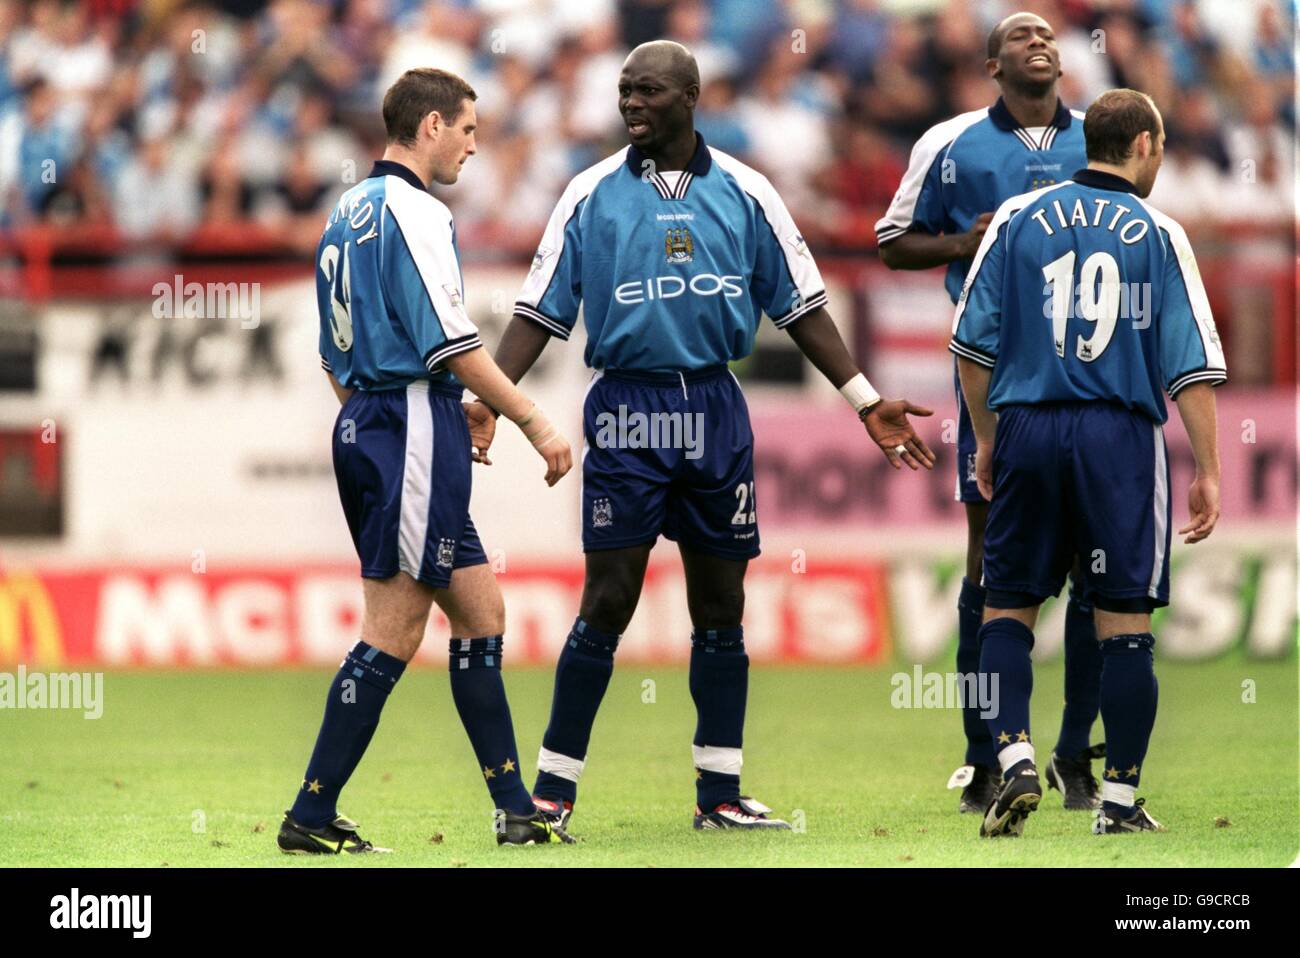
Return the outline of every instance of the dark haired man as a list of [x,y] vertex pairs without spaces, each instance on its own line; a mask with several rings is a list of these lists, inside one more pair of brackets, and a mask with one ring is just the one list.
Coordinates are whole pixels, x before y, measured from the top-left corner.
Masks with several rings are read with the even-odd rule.
[[[955,304],[972,258],[995,209],[1011,196],[1060,181],[1085,163],[1080,114],[1064,108],[1055,88],[1061,72],[1055,35],[1046,20],[1029,13],[1015,13],[998,23],[988,37],[986,69],[1002,94],[992,107],[962,114],[934,126],[914,146],[908,170],[886,215],[875,225],[881,261],[891,269],[924,269],[947,263],[945,287]],[[1048,784],[1061,790],[1066,809],[1095,809],[1098,785],[1091,771],[1091,760],[1103,753],[1103,746],[1089,746],[1089,733],[1098,713],[1098,688],[1101,664],[1091,612],[1076,588],[1071,591],[1065,630],[1065,705],[1057,746],[1047,768]],[[958,406],[956,498],[964,504],[968,528],[965,575],[959,597],[957,668],[964,676],[975,673],[979,660],[978,636],[986,591],[981,583],[984,530],[989,505],[979,495],[974,473],[975,438],[954,369]],[[958,811],[983,814],[995,793],[999,776],[993,750],[977,704],[968,704],[962,714],[967,743],[965,762],[949,779],[949,788],[962,787]]]
[[1136,795],[1156,714],[1157,688],[1152,656],[1151,611],[1168,604],[1170,527],[1169,471],[1163,431],[1166,392],[1177,404],[1195,456],[1196,475],[1189,491],[1190,522],[1178,532],[1191,544],[1210,536],[1219,515],[1219,472],[1213,388],[1227,379],[1224,356],[1190,244],[1180,224],[1146,204],[1163,156],[1164,129],[1159,113],[1145,94],[1123,89],[1106,92],[1090,106],[1083,124],[1089,165],[1062,183],[1011,198],[998,209],[976,255],[958,303],[950,349],[958,358],[961,382],[977,439],[976,474],[980,492],[990,502],[985,545],[986,607],[980,633],[980,672],[998,675],[999,713],[987,721],[1004,782],[980,825],[981,836],[1018,835],[1042,798],[1029,719],[1033,630],[1040,602],[1060,591],[1072,561],[1084,571],[1078,586],[1092,607],[1103,660],[1099,697],[1108,748],[1094,833],[1107,834],[1164,830]]
[[278,845],[286,853],[329,854],[385,851],[360,838],[355,824],[338,814],[336,799],[366,750],[387,697],[422,642],[432,602],[437,602],[451,624],[449,667],[452,694],[496,809],[497,844],[568,842],[564,831],[535,810],[522,776],[500,668],[505,606],[469,513],[471,459],[487,460],[472,446],[483,425],[469,426],[460,396],[465,385],[518,425],[547,464],[547,485],[554,485],[572,466],[569,444],[489,357],[466,310],[452,215],[428,190],[430,183],[454,184],[465,161],[475,153],[475,92],[464,80],[443,70],[410,69],[388,90],[382,104],[388,147],[367,178],[344,193],[329,218],[316,255],[321,363],[342,406],[334,431],[333,456],[340,497],[361,565],[365,602],[360,641],[348,653],[330,689],[322,726],[298,795],[279,832]]

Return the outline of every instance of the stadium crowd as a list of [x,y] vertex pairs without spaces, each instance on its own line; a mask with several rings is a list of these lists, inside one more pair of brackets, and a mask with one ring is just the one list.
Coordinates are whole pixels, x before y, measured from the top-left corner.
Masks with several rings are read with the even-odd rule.
[[696,52],[704,82],[696,122],[708,141],[764,171],[777,184],[814,246],[848,251],[873,247],[872,225],[889,203],[916,137],[941,118],[990,104],[997,91],[984,70],[986,36],[995,20],[1021,7],[1045,16],[1058,30],[1066,104],[1080,110],[1105,88],[1124,85],[1148,91],[1163,111],[1168,131],[1167,159],[1152,201],[1195,231],[1230,220],[1280,224],[1293,216],[1293,29],[1281,0],[1018,0],[1014,2],[833,0],[216,0],[0,0],[0,234],[34,223],[112,226],[126,239],[181,240],[203,224],[250,224],[300,251],[315,248],[323,210],[383,149],[378,107],[386,87],[408,67],[434,65],[464,75],[479,93],[480,149],[455,188],[439,192],[454,210],[467,255],[513,257],[528,253],[569,176],[626,142],[616,105],[616,79],[627,50],[648,38],[675,37]]

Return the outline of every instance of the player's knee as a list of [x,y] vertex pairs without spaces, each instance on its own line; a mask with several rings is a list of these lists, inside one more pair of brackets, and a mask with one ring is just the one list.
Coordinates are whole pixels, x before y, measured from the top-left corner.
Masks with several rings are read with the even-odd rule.
[[739,625],[743,617],[744,603],[744,594],[743,583],[738,582],[716,586],[705,595],[698,597],[693,609],[693,625],[697,628],[710,629],[729,628]]
[[498,595],[496,602],[488,604],[466,616],[458,616],[456,621],[451,622],[453,636],[473,638],[503,635],[505,631],[506,621],[504,604]]
[[580,614],[583,619],[600,630],[614,634],[621,634],[626,628],[634,612],[639,594],[639,584],[620,577],[609,577],[601,580],[589,580],[585,586]]

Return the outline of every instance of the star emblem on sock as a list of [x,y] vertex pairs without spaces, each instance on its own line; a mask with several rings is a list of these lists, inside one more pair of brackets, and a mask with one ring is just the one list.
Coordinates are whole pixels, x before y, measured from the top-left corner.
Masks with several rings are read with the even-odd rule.
[[516,766],[512,759],[508,758],[502,766],[502,773],[505,774],[515,770]]
[[495,778],[495,773],[493,768],[485,766],[482,770],[485,779],[490,779]]
[[321,794],[322,786],[318,779],[313,779],[310,783],[304,780],[303,785],[311,794]]
[[1126,777],[1136,777],[1139,772],[1139,767],[1135,763],[1129,770],[1124,773]]
[[1120,776],[1119,769],[1113,768],[1106,768],[1105,777],[1108,779],[1112,779],[1117,780]]
[[1029,742],[1029,737],[1027,730],[1022,729],[1017,735],[1017,742]]
[[1011,740],[1009,735],[1004,731],[1003,731],[998,735],[997,740],[999,744],[1009,744]]

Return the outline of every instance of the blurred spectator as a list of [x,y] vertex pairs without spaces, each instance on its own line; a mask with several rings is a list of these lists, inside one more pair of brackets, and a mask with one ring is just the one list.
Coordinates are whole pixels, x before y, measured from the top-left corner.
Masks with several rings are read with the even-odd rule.
[[704,81],[696,113],[696,126],[708,144],[725,152],[740,156],[749,154],[751,141],[736,113],[737,92],[735,82],[725,75],[716,79]]
[[811,243],[817,240],[860,248],[869,243],[874,235],[874,225],[882,210],[887,208],[897,186],[906,170],[906,165],[880,132],[870,124],[849,121],[838,125],[834,136],[835,160],[816,175],[815,184],[831,201],[825,234],[819,238],[813,222],[805,226],[804,233]]
[[8,211],[9,218],[18,222],[40,217],[47,201],[55,192],[61,179],[69,175],[77,156],[76,131],[66,111],[60,111],[56,90],[44,79],[39,77],[28,82],[23,94],[23,107],[0,121],[0,195],[0,207]]
[[198,184],[192,174],[174,161],[170,145],[170,129],[162,128],[145,134],[138,153],[125,164],[115,184],[113,202],[115,222],[128,238],[135,239],[154,237],[173,242],[181,240],[200,222],[200,193]]

